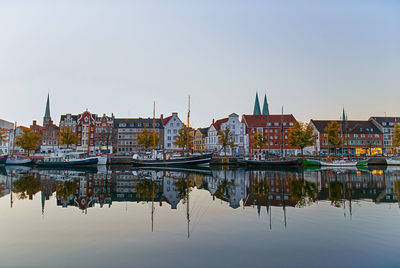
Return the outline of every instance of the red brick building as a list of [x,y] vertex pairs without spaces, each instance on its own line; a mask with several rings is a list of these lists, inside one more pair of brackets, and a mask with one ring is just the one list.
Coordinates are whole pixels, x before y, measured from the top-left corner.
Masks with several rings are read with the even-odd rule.
[[[249,152],[254,151],[256,152],[261,151],[262,153],[279,154],[282,150],[283,155],[294,154],[298,151],[296,149],[288,145],[288,131],[297,121],[292,114],[284,114],[282,115],[242,115],[242,121],[246,127],[246,132],[249,137]],[[257,133],[258,131],[269,138],[268,145],[261,150],[256,149],[253,144],[253,135]]]

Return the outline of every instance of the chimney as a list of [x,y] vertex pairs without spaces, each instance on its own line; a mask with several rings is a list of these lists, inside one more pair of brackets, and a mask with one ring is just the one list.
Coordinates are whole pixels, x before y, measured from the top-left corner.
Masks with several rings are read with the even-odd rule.
[[161,114],[160,117],[161,120],[163,120],[163,114]]
[[212,121],[212,124],[216,123],[215,122],[214,118]]
[[33,124],[34,126],[38,123],[37,122],[36,120],[33,120]]

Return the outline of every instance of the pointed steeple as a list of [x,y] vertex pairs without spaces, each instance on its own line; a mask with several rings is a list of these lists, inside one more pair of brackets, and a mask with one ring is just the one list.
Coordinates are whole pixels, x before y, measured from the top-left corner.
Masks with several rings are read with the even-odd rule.
[[254,108],[253,115],[261,115],[261,111],[259,102],[258,93],[256,93],[255,103]]
[[266,95],[265,94],[263,106],[262,115],[269,115],[269,108]]
[[346,121],[347,119],[347,117],[344,109],[343,107],[342,117],[342,121]]
[[51,119],[50,112],[50,108],[49,93],[48,93],[46,105],[45,114],[43,118],[43,125],[46,125],[50,123]]

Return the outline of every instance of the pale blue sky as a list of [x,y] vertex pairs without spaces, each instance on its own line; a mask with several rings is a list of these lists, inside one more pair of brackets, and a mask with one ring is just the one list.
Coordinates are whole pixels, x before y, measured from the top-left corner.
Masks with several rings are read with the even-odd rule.
[[156,100],[157,114],[178,111],[182,118],[186,118],[188,94],[192,99],[192,122],[196,127],[209,125],[213,118],[222,118],[233,112],[240,114],[252,112],[255,92],[267,93],[272,113],[279,113],[283,104],[286,113],[293,113],[298,120],[339,118],[344,104],[350,119],[366,119],[371,115],[400,115],[400,1],[310,1],[306,0],[292,1],[167,1],[99,1],[70,0],[66,1],[15,1],[0,1],[0,83],[1,101],[0,118],[28,125],[35,119],[41,121],[45,108],[46,95],[50,90],[52,119],[58,124],[60,113],[82,113],[86,108],[95,113],[113,113],[118,117],[152,116],[152,101]]

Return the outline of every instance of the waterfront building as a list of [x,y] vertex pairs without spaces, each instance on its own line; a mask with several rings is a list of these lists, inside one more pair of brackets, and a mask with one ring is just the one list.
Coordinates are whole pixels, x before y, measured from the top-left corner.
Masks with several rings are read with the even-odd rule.
[[10,137],[11,133],[9,132],[13,132],[14,128],[14,124],[5,120],[1,119],[0,120],[0,129],[2,132],[4,141],[0,142],[0,155],[5,155],[9,154],[12,146],[12,138]]
[[183,150],[174,144],[179,134],[179,130],[184,126],[183,122],[179,118],[177,113],[172,113],[172,115],[168,117],[165,118],[164,119],[162,115],[162,121],[164,129],[164,143],[165,147],[163,148],[167,151],[180,150]]
[[341,127],[339,137],[343,139],[343,144],[337,148],[332,147],[328,142],[328,135],[326,129],[329,123],[330,123],[336,120],[311,120],[309,125],[313,127],[316,137],[316,150],[319,154],[320,152],[329,153],[342,152],[346,154],[355,155],[359,155],[363,154],[368,155],[382,154],[383,142],[383,132],[370,120],[345,120],[337,121]]
[[31,124],[29,128],[39,134],[42,138],[41,141],[40,152],[44,153],[55,152],[53,151],[59,147],[58,141],[59,133],[59,128],[54,124],[50,114],[50,103],[49,94],[47,97],[45,112],[43,119],[43,123],[42,126],[38,125],[36,120],[33,120],[32,126]]
[[223,118],[213,122],[208,129],[207,136],[205,139],[205,148],[206,152],[212,152],[216,151],[223,150],[223,148],[219,141],[218,135],[219,131],[223,131],[229,128],[234,146],[232,147],[227,146],[226,151],[227,153],[232,155],[243,154],[248,150],[248,137],[245,130],[245,124],[240,121],[238,115],[234,113],[231,113],[228,118]]
[[[386,154],[392,154],[394,149],[393,144],[393,135],[396,123],[400,126],[400,117],[383,117],[373,116],[368,120],[371,120],[383,133],[383,153]],[[400,148],[396,148],[399,150]]]
[[199,128],[195,131],[194,132],[193,147],[193,151],[199,153],[204,153],[205,151],[205,140],[208,134],[209,127],[205,128]]
[[60,130],[64,129],[68,127],[78,136],[79,140],[76,146],[76,151],[86,152],[94,154],[107,151],[112,153],[113,149],[112,144],[112,136],[114,124],[114,115],[108,116],[104,114],[100,118],[97,114],[93,114],[87,110],[82,113],[77,115],[67,114],[61,115],[60,120]]
[[[144,146],[137,143],[137,134],[141,132],[145,129],[152,131],[153,129],[153,118],[114,118],[113,135],[113,146],[116,153],[121,154],[132,154],[144,150]],[[159,141],[158,145],[156,149],[162,149],[164,145],[164,126],[161,118],[154,119],[155,123],[154,129],[158,133]]]
[[[288,145],[288,132],[290,128],[292,128],[297,121],[292,114],[276,114],[272,115],[242,115],[242,121],[245,125],[246,130],[246,134],[248,135],[249,142],[248,153],[266,153],[280,155],[280,154],[287,155],[297,154],[298,150]],[[256,148],[253,143],[253,136],[257,133],[261,133],[268,138],[268,144],[264,148],[260,149]]]

